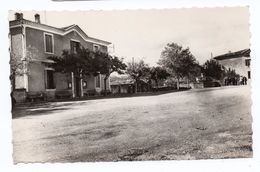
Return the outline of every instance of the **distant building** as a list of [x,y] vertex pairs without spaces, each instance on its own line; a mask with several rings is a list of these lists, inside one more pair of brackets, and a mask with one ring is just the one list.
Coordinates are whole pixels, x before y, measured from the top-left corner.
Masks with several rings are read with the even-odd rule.
[[[10,51],[13,55],[11,60],[21,61],[25,64],[23,70],[27,71],[22,74],[18,74],[14,77],[14,81],[12,84],[14,92],[13,96],[19,101],[23,101],[29,97],[40,97],[44,95],[44,98],[49,99],[53,99],[58,96],[60,97],[64,96],[79,97],[83,96],[89,91],[101,92],[104,88],[104,76],[102,75],[94,76],[84,79],[75,78],[73,74],[63,74],[55,72],[52,68],[48,67],[48,63],[53,63],[53,61],[46,59],[50,56],[54,56],[55,55],[60,56],[63,50],[67,50],[75,52],[81,46],[90,50],[97,51],[108,52],[108,46],[112,43],[88,36],[79,26],[74,24],[66,27],[58,28],[41,23],[40,16],[39,14],[35,14],[35,21],[31,21],[24,19],[22,13],[15,13],[15,20],[9,22],[10,32],[10,43],[11,41]],[[27,64],[25,59],[29,56],[32,57],[31,63]],[[110,88],[108,78],[107,82],[108,89]],[[21,92],[23,89],[25,93]]]
[[[110,85],[112,94],[128,94],[135,93],[135,91],[140,92],[145,92],[150,91],[150,87],[149,84],[142,80],[141,80],[136,84],[134,80],[125,78],[120,78],[122,79],[116,79],[118,80],[111,81]],[[135,89],[136,87],[137,85],[137,89]]]
[[236,73],[243,77],[246,77],[249,82],[250,82],[251,76],[250,64],[251,60],[250,53],[250,49],[246,49],[238,51],[234,52],[231,52],[221,55],[214,57],[215,61],[216,60],[227,69],[234,69]]

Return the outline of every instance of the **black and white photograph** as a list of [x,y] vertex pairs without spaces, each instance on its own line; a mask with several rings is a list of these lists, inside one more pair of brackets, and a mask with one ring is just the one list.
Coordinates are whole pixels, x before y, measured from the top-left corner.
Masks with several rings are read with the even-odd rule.
[[12,129],[13,159],[14,163],[73,162],[107,162],[124,161],[224,159],[252,158],[253,154],[252,144],[251,87],[251,59],[249,21],[249,8],[245,6],[235,7],[160,9],[141,10],[83,11],[9,11],[10,71],[12,110]]

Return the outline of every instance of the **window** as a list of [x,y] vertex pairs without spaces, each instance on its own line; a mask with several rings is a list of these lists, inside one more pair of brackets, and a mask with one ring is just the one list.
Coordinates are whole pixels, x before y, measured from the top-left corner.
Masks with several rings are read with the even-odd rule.
[[46,89],[55,89],[54,76],[54,71],[52,70],[46,70]]
[[54,47],[53,39],[53,35],[51,34],[44,33],[44,37],[45,47],[45,52],[48,53],[54,53],[53,49]]
[[249,67],[250,67],[250,63],[251,59],[246,59],[245,61],[245,65]]
[[252,72],[248,71],[248,79],[251,79],[251,73]]
[[99,51],[99,46],[97,45],[93,45],[93,51],[95,52]]
[[71,51],[73,53],[77,53],[79,51],[80,47],[80,42],[76,41],[71,41],[73,40],[70,41]]
[[96,83],[96,87],[100,88],[100,86],[101,82],[100,84],[101,77],[99,73],[98,77],[97,75],[95,79]]

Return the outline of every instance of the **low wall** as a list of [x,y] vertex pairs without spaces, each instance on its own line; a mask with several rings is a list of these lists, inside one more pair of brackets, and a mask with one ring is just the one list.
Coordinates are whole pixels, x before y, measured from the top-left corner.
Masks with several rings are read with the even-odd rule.
[[22,90],[14,90],[12,94],[13,94],[13,98],[14,98],[16,103],[21,103],[26,101],[26,90],[24,89],[20,89]]

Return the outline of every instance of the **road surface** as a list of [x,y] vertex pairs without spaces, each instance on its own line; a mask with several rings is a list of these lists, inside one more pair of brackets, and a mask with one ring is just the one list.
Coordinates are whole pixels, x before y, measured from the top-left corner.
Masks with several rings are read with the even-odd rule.
[[233,158],[252,157],[252,132],[251,125],[252,121],[250,109],[251,105],[250,90],[248,86],[236,86],[232,87],[226,87],[202,89],[171,93],[152,96],[117,98],[81,101],[63,102],[56,102],[25,107],[21,107],[14,111],[15,115],[20,117],[13,118],[12,122],[13,126],[13,152],[14,162],[76,162],[97,161],[168,160],[227,158]]

